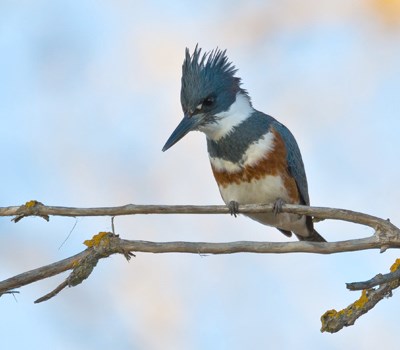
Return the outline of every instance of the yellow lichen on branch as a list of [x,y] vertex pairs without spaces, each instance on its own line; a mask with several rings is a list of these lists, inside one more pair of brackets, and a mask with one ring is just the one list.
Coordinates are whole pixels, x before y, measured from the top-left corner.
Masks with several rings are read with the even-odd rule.
[[[39,303],[48,300],[58,294],[62,290],[67,287],[73,287],[78,285],[90,276],[97,264],[99,260],[115,253],[111,247],[111,242],[112,238],[117,238],[119,237],[110,232],[100,232],[95,235],[89,240],[85,240],[83,243],[88,247],[87,252],[89,254],[72,261],[70,264],[72,271],[65,281],[63,282],[52,291],[44,296],[36,300],[35,303]],[[121,253],[125,255],[125,251]]]
[[85,245],[89,248],[93,247],[98,246],[102,243],[104,243],[108,244],[109,242],[110,232],[99,232],[99,233],[93,236],[92,239],[88,240],[86,240],[82,243]]
[[397,259],[396,260],[390,268],[390,271],[393,272],[394,272],[399,269],[400,265],[400,260],[399,258]]
[[[371,288],[363,290],[360,298],[346,308],[338,312],[335,310],[328,310],[321,318],[321,332],[326,332],[333,333],[337,332],[343,328],[354,324],[358,318],[370,310],[381,300],[392,296],[392,291],[400,286],[400,279],[395,279],[388,282],[380,284],[378,288]],[[396,259],[396,260],[389,270],[393,273],[400,269],[400,259]]]
[[26,208],[32,208],[38,204],[42,204],[36,200],[31,200],[25,203],[25,205]]
[[361,295],[359,299],[354,302],[344,309],[339,311],[333,309],[326,312],[321,316],[321,324],[322,322],[321,332],[328,332],[332,333],[336,332],[343,327],[337,328],[341,325],[348,326],[354,324],[355,320],[354,315],[358,314],[360,310],[364,309],[369,300],[367,290],[363,290]]
[[41,217],[47,221],[49,221],[49,215],[45,214],[40,214],[39,212],[39,208],[44,207],[43,203],[40,202],[36,200],[30,200],[25,203],[25,204],[20,206],[17,211],[18,215],[13,218],[12,220],[16,223],[26,216],[37,216]]
[[368,300],[367,290],[363,290],[360,298],[351,305],[354,306],[355,309],[359,309],[364,308],[365,304],[369,301]]

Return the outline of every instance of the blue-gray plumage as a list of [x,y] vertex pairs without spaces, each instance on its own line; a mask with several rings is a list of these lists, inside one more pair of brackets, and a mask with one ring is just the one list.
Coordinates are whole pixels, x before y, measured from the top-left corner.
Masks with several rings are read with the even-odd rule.
[[281,134],[284,141],[287,152],[287,160],[289,173],[293,176],[296,181],[301,196],[303,200],[301,204],[309,205],[310,203],[308,191],[308,185],[304,166],[300,150],[296,141],[292,134],[282,123],[276,122],[274,126],[277,131]]
[[[212,119],[213,114],[217,114],[232,104],[235,100],[236,93],[240,90],[240,79],[233,76],[237,71],[225,55],[225,51],[215,50],[201,57],[201,49],[196,48],[191,57],[188,48],[185,52],[185,60],[182,67],[181,90],[181,103],[184,113],[193,113],[198,105],[208,98],[214,99],[218,94],[218,103],[213,105],[212,111],[213,113],[208,116]],[[230,86],[230,89],[225,89],[226,86]],[[208,106],[204,105],[206,111]]]
[[209,155],[212,157],[216,157],[233,162],[239,162],[245,152],[250,144],[259,140],[269,128],[274,120],[272,117],[263,114],[259,112],[253,112],[248,118],[238,125],[233,127],[230,133],[216,141],[207,138],[207,143]]
[[234,211],[238,204],[251,204],[274,203],[277,212],[247,215],[260,223],[276,227],[283,233],[290,236],[293,231],[299,239],[311,241],[325,241],[314,229],[311,217],[279,212],[282,202],[310,205],[307,181],[301,154],[295,138],[287,128],[272,117],[254,109],[247,93],[241,86],[240,78],[235,76],[236,69],[228,60],[226,52],[217,49],[201,55],[201,50],[196,46],[193,55],[187,49],[182,69],[181,90],[181,101],[184,117],[163,147],[164,152],[191,131],[198,130],[206,134],[208,151],[213,173],[224,201]]

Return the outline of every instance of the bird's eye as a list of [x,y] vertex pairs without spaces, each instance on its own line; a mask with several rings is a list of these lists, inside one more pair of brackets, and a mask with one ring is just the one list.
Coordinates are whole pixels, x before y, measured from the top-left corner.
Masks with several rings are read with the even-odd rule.
[[210,96],[206,98],[203,101],[197,105],[194,112],[192,113],[198,113],[203,110],[206,109],[208,109],[213,106],[213,105],[215,101],[214,97]]
[[206,98],[205,98],[202,104],[203,104],[203,106],[207,107],[211,107],[214,103],[215,100],[214,97],[210,96]]

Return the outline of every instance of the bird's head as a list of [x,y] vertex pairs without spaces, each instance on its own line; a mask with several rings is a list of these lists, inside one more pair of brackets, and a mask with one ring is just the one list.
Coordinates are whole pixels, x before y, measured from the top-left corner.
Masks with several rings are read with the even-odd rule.
[[164,152],[185,136],[189,131],[196,130],[207,132],[207,130],[219,121],[223,112],[227,111],[236,100],[236,96],[239,91],[246,92],[240,88],[240,78],[235,77],[236,70],[232,63],[227,60],[226,52],[216,49],[202,54],[200,49],[197,45],[192,55],[190,53],[188,49],[186,49],[184,62],[182,67],[181,90],[181,103],[184,115],[182,120],[170,136],[163,148]]

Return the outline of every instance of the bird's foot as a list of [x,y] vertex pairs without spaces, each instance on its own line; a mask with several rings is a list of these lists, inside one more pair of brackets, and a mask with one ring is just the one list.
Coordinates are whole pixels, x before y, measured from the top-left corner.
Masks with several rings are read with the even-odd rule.
[[239,213],[239,203],[235,201],[230,201],[228,205],[229,210],[231,215],[235,216],[236,218]]
[[286,203],[282,198],[278,198],[273,204],[273,212],[275,216],[281,212],[282,210],[283,205],[287,204]]

